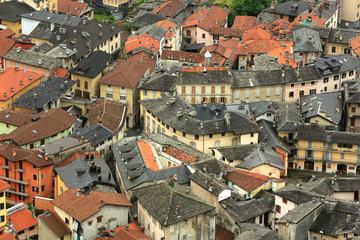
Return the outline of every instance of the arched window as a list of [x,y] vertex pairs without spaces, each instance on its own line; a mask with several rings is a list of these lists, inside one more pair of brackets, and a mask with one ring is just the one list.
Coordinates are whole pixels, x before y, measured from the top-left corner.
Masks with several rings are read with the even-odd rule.
[[194,142],[190,142],[190,146],[193,148],[196,148],[196,143]]
[[216,140],[215,143],[215,147],[220,147],[220,140]]

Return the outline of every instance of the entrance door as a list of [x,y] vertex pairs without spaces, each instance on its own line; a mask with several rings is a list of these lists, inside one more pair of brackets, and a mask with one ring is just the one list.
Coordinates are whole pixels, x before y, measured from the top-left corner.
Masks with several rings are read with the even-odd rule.
[[326,162],[323,162],[322,165],[322,172],[326,172]]
[[307,170],[314,170],[314,162],[312,161],[305,161],[305,164],[304,169]]

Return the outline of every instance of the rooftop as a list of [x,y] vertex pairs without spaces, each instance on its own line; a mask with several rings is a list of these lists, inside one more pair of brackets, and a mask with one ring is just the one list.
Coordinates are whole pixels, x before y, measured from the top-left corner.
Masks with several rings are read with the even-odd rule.
[[79,75],[91,78],[94,78],[100,74],[108,67],[108,63],[110,59],[110,54],[100,50],[93,52],[86,58],[79,62],[79,63],[76,68],[70,70],[69,73]]
[[32,215],[32,213],[26,208],[25,204],[21,203],[20,203],[12,207],[7,209],[6,211],[7,219],[7,223],[11,222],[13,226],[13,227],[16,231],[17,232],[27,229],[38,224],[38,221],[36,217]]
[[5,2],[1,2],[0,5],[0,19],[3,20],[12,22],[16,22],[20,20],[21,20],[21,15],[27,13],[33,12],[34,10],[32,7],[27,4],[22,2],[12,1],[7,1]]
[[71,234],[71,230],[69,228],[60,217],[56,212],[46,212],[38,216],[39,220],[45,224],[58,238],[64,237],[66,235]]

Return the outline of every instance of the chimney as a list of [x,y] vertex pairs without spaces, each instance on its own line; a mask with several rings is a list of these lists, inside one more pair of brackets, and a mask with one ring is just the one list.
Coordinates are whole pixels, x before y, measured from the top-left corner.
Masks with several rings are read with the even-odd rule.
[[111,180],[111,171],[109,169],[108,174],[108,180]]
[[37,95],[38,94],[34,93],[33,97],[36,101],[37,97]]
[[222,206],[225,210],[227,206],[227,205],[226,201],[224,201],[222,202]]
[[206,173],[207,171],[207,165],[203,165],[203,172]]
[[129,225],[128,224],[125,226],[127,231],[129,231]]
[[101,174],[98,174],[98,181],[102,181],[102,177]]
[[178,213],[181,207],[182,206],[178,205],[176,207],[176,215],[178,215]]
[[15,149],[13,149],[13,154],[12,154],[14,158],[16,155],[17,154]]
[[174,187],[175,178],[173,177],[169,177],[169,185],[172,187]]

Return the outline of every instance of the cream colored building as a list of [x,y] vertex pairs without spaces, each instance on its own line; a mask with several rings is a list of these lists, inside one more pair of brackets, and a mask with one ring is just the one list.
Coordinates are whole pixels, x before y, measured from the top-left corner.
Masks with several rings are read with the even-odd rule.
[[[144,125],[144,131],[150,133],[162,133],[172,137],[202,152],[209,154],[213,153],[210,147],[231,146],[235,142],[240,145],[249,144],[254,144],[258,143],[258,125],[247,117],[230,111],[221,113],[224,117],[214,119],[214,115],[206,115],[198,116],[194,107],[187,103],[181,97],[172,97],[163,95],[161,98],[139,101],[143,107]],[[199,120],[201,119],[209,119],[207,120]]]
[[341,16],[342,26],[351,27],[359,27],[360,23],[360,7],[359,9],[360,1],[358,0],[342,0],[341,3]]

